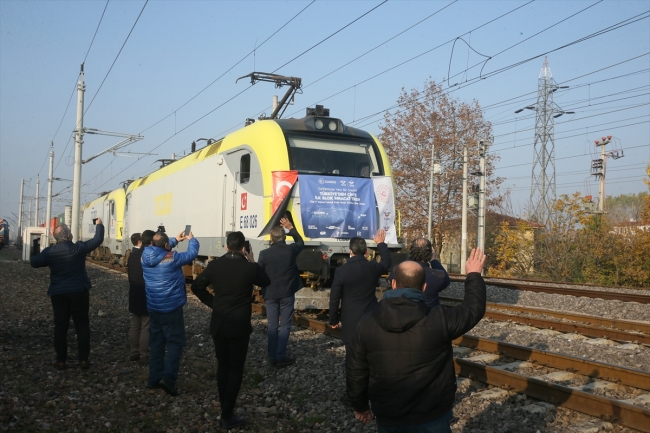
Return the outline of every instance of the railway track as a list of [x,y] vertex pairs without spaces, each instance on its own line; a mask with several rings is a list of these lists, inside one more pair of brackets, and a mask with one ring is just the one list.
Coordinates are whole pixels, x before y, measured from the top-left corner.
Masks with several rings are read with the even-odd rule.
[[[454,341],[454,363],[460,387],[467,381],[476,380],[498,388],[485,391],[494,394],[514,392],[527,395],[551,404],[617,423],[627,427],[650,433],[650,376],[647,372],[549,352],[490,339],[466,335]],[[650,328],[648,323],[606,319],[599,317],[503,304],[489,303],[486,317],[559,330],[561,325],[566,326],[565,332],[576,332],[597,337],[606,337],[619,341],[638,341],[648,345],[647,335]],[[341,337],[340,330],[331,328],[323,321],[305,314],[294,314],[294,323],[304,328],[337,338]],[[124,268],[114,265],[88,260],[101,266],[123,272]],[[255,303],[252,310],[260,315],[265,313],[264,304]],[[443,298],[444,302],[459,302],[454,298]]]
[[[466,335],[452,342],[456,345],[454,363],[457,375],[482,382],[511,392],[522,393],[537,399],[596,417],[618,422],[622,425],[645,432],[650,432],[650,410],[642,406],[650,403],[650,381],[650,376],[647,372],[605,364],[483,338]],[[324,321],[295,313],[293,321],[296,325],[337,338],[341,338],[341,330],[330,328]],[[602,394],[618,389],[618,395],[631,398],[620,399],[609,398]],[[258,314],[265,314],[265,307],[260,303],[255,303],[252,310]],[[528,374],[516,372],[509,370],[529,370]],[[563,381],[574,385],[562,385]]]
[[[569,333],[575,333],[594,338],[605,338],[620,342],[637,342],[643,344],[650,345],[650,322],[643,322],[623,320],[616,320],[593,316],[535,308],[488,302],[486,313],[484,317],[499,321],[510,321],[540,328],[549,329]],[[441,300],[446,303],[461,303],[461,299],[440,296]],[[560,320],[543,317],[544,316],[554,317]]]
[[[518,290],[540,292],[553,294],[568,295],[580,297],[598,298],[608,300],[616,300],[624,302],[636,302],[646,304],[650,304],[650,294],[642,294],[619,292],[614,292],[603,290],[586,289],[581,287],[604,287],[595,285],[567,283],[560,283],[538,280],[526,280],[499,278],[485,278],[486,284],[501,287],[509,288]],[[449,274],[450,278],[452,282],[464,282],[465,276],[460,274]]]

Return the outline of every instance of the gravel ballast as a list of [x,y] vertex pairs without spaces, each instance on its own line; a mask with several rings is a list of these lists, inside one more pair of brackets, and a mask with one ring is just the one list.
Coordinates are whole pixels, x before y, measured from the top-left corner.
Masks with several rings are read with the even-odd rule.
[[[51,305],[46,293],[49,282],[49,269],[35,269],[17,259],[18,253],[11,247],[0,250],[0,278],[2,282],[2,307],[0,311],[0,431],[87,432],[109,431],[126,432],[218,432],[220,412],[215,376],[216,366],[213,343],[208,333],[210,311],[191,294],[184,309],[187,343],[181,362],[178,384],[180,396],[172,397],[159,390],[145,389],[148,367],[129,361],[128,335],[129,315],[127,309],[128,281],[125,274],[92,265],[86,266],[93,285],[90,296],[91,334],[91,369],[81,371],[76,362],[76,335],[70,326],[68,370],[54,370],[53,325]],[[340,402],[344,389],[344,347],[339,340],[293,326],[288,352],[298,360],[295,365],[282,369],[273,369],[266,361],[266,319],[255,315],[244,380],[235,415],[247,417],[249,424],[232,432],[351,432],[376,431],[375,421],[365,425],[355,420],[351,409]],[[629,432],[633,430],[464,378],[459,379],[452,431],[457,432],[553,432],[598,431]],[[650,364],[645,346],[629,363],[647,369]],[[477,331],[495,334],[493,323],[479,324]],[[620,318],[639,319],[640,311]],[[449,296],[462,296],[462,292],[450,293],[455,287],[443,293]],[[490,295],[491,301],[508,302]],[[578,312],[593,314],[581,306]],[[541,303],[530,306],[554,308]],[[557,350],[563,352],[567,347],[558,346]]]

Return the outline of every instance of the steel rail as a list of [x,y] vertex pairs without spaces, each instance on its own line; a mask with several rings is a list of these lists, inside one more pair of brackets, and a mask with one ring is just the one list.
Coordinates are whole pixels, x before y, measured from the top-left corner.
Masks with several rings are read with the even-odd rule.
[[[530,291],[581,297],[598,298],[608,300],[618,300],[624,302],[634,302],[650,304],[650,295],[601,291],[603,290],[576,289],[563,287],[553,287],[548,284],[568,284],[564,283],[545,282],[537,284],[526,284],[523,279],[519,282],[510,282],[496,281],[486,278],[485,280],[486,284],[496,286],[526,291]],[[465,282],[465,276],[455,275],[449,275],[452,282]]]
[[[539,308],[498,303],[488,302],[487,307],[493,309],[498,309],[540,315],[544,315],[577,322],[587,323],[596,326],[641,332],[646,334],[650,334],[650,322],[618,319],[612,319],[569,312],[555,311]],[[450,297],[445,297],[441,296],[440,300],[450,302],[462,302],[462,299]]]
[[568,356],[517,345],[496,340],[468,335],[465,335],[451,342],[454,344],[486,352],[495,353],[514,359],[533,362],[544,366],[577,373],[583,375],[621,384],[645,390],[650,390],[650,374],[644,371],[626,368],[597,362],[582,358]]
[[476,363],[463,359],[455,358],[454,362],[456,374],[474,379],[498,387],[519,393],[523,393],[531,397],[599,418],[603,418],[617,422],[624,426],[636,429],[646,433],[650,432],[650,410],[637,406],[610,399],[568,387],[521,375],[496,368]]
[[[575,333],[594,338],[606,338],[614,341],[623,342],[636,342],[650,346],[650,335],[639,333],[632,333],[620,330],[602,327],[591,326],[578,323],[566,322],[558,320],[524,316],[496,311],[487,309],[483,318],[487,318],[499,321],[508,321],[546,329],[551,329],[568,333]],[[456,300],[453,302],[460,302]]]

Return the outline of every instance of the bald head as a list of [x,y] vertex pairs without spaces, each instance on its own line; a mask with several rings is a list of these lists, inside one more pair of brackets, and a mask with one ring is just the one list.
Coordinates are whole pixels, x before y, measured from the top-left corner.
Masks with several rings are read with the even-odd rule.
[[397,266],[394,270],[394,278],[392,282],[392,289],[411,288],[419,290],[424,290],[425,278],[425,273],[420,264],[414,261],[404,261]]

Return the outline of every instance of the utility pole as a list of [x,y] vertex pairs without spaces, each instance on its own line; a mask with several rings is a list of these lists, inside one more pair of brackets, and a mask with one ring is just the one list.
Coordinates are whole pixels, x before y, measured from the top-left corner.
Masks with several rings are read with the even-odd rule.
[[54,156],[53,143],[52,141],[50,152],[50,163],[49,167],[48,188],[47,200],[46,215],[46,226],[45,243],[45,247],[50,245],[51,216],[52,193],[53,181],[53,172]]
[[23,205],[24,183],[24,179],[21,179],[20,198],[19,204],[18,223],[18,234],[17,238],[18,240],[18,244],[21,245],[22,243],[22,231]]
[[35,218],[35,222],[34,226],[38,226],[39,224],[39,199],[40,199],[39,195],[40,175],[37,177],[36,188],[36,193]]
[[32,204],[33,200],[34,199],[30,200],[28,210],[28,227],[32,227]]
[[466,142],[463,147],[463,166],[462,199],[462,224],[461,245],[460,260],[461,274],[466,274],[467,246],[467,230],[468,194],[467,190],[468,186],[468,154]]
[[433,186],[434,174],[439,174],[441,170],[439,165],[441,164],[435,163],[435,145],[436,144],[432,143],[430,173],[429,196],[428,228],[427,236],[433,245],[434,243],[432,237],[432,213],[433,191]]
[[611,141],[613,137],[610,135],[594,141],[595,145],[601,149],[600,159],[592,160],[591,174],[595,176],[600,183],[599,188],[599,193],[598,210],[596,213],[601,214],[605,213],[605,188],[606,168],[607,158],[609,157],[614,159],[618,159],[624,156],[623,151],[613,150],[615,151],[606,152],[606,147]]
[[84,95],[85,90],[84,75],[84,64],[82,63],[77,87],[78,93],[77,116],[75,135],[74,169],[73,182],[72,206],[71,227],[71,231],[75,240],[80,240],[80,210],[81,192],[82,150],[84,130],[83,125]]
[[479,172],[480,179],[479,190],[478,227],[477,240],[477,247],[483,250],[485,249],[485,204],[486,182],[486,168],[485,159],[488,143],[482,139],[479,143],[479,155],[480,159],[479,161],[480,165]]

